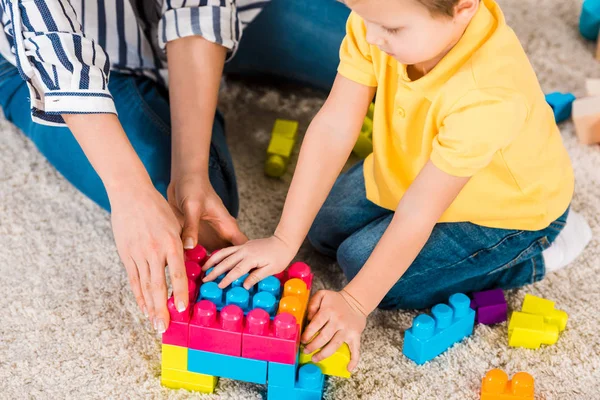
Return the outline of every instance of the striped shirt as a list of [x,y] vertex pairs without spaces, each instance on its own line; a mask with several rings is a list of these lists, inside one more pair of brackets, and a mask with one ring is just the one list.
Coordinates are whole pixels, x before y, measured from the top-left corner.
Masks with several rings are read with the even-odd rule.
[[187,36],[198,35],[229,49],[229,58],[234,54],[244,27],[252,21],[269,0],[0,0],[0,19],[4,32],[0,32],[0,54],[17,67],[21,76],[27,83],[30,93],[32,120],[47,125],[64,125],[61,113],[116,113],[114,102],[107,85],[110,70],[146,75],[165,85],[167,79],[165,46],[168,41]]

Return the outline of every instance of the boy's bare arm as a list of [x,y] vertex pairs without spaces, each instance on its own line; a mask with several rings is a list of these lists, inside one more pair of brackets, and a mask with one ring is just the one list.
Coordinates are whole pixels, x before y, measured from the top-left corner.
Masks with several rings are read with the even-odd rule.
[[363,308],[363,313],[368,314],[374,310],[386,294],[405,272],[425,245],[435,225],[445,211],[468,182],[469,178],[451,176],[437,168],[430,160],[424,167],[402,198],[396,210],[392,221],[364,266],[344,290],[360,303]]

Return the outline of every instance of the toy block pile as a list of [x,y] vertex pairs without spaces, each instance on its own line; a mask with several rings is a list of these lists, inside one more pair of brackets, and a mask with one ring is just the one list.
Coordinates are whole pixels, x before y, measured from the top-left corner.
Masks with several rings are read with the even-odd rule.
[[375,103],[371,103],[368,109],[368,111],[363,123],[360,133],[353,149],[353,153],[362,159],[366,158],[370,154],[373,152],[372,136],[373,132],[374,104]]
[[508,326],[508,345],[514,347],[523,347],[533,349],[537,349],[543,344],[551,345],[557,342],[560,333],[565,329],[568,318],[566,312],[555,309],[555,303],[549,300],[527,294],[523,303],[521,312],[517,311],[513,312]]
[[298,122],[288,120],[276,119],[272,132],[270,142],[267,149],[267,158],[265,162],[265,175],[272,177],[282,177],[286,171],[296,140],[298,127]]
[[186,270],[188,275],[190,306],[181,313],[176,310],[172,296],[168,301],[171,323],[162,338],[162,385],[172,388],[181,388],[208,393],[214,392],[218,377],[268,385],[268,398],[272,400],[288,399],[321,399],[325,374],[334,375],[341,369],[346,370],[349,359],[344,357],[344,349],[315,365],[300,355],[299,341],[306,314],[313,275],[309,266],[304,263],[296,262],[280,274],[266,278],[248,291],[241,286],[247,275],[235,280],[228,288],[222,289],[217,286],[223,275],[212,282],[202,283],[201,267],[207,258],[206,251],[199,246],[186,252]]
[[519,372],[514,375],[512,380],[509,380],[507,374],[503,371],[499,369],[494,369],[487,372],[482,381],[481,394],[481,400],[534,400],[534,378],[529,374],[525,372]]

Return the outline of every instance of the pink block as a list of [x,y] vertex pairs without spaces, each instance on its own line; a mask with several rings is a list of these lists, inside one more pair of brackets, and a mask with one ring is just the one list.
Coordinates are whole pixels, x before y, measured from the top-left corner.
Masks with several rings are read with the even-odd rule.
[[247,358],[289,364],[295,363],[299,345],[299,329],[294,316],[288,313],[277,314],[272,323],[267,312],[261,309],[254,309],[247,314],[246,324],[242,338],[242,357]]
[[202,276],[202,271],[200,265],[195,261],[185,261],[186,274],[188,278],[189,279],[195,281],[193,282],[198,282],[198,281]]
[[194,249],[185,250],[185,260],[188,261],[194,261],[198,263],[199,265],[203,265],[207,258],[207,251],[202,246],[198,244]]
[[234,356],[240,356],[241,354],[243,323],[244,317],[243,310],[239,307],[235,305],[228,305],[222,308],[221,313],[217,312],[215,304],[208,300],[202,300],[194,306],[193,316],[190,322],[189,329],[189,337],[188,348],[193,349]]
[[301,262],[296,262],[289,267],[287,271],[287,280],[291,279],[296,278],[300,279],[306,283],[308,290],[311,290],[312,283],[313,277],[310,266],[308,264]]
[[167,305],[171,320],[168,329],[162,334],[162,343],[165,344],[187,347],[188,346],[190,315],[190,306],[184,311],[180,313],[177,310],[174,303],[174,298],[171,296],[168,300]]

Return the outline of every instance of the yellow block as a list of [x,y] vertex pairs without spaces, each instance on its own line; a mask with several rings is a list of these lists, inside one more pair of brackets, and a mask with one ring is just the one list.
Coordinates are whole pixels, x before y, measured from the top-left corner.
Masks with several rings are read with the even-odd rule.
[[174,369],[162,368],[161,385],[174,389],[184,389],[192,391],[198,391],[204,393],[212,393],[214,390],[218,381],[218,377],[186,371]]
[[298,364],[303,365],[308,363],[312,363],[319,366],[324,375],[335,376],[346,378],[350,378],[350,373],[347,368],[350,361],[350,351],[347,344],[343,342],[343,345],[331,356],[315,364],[311,359],[312,357],[319,349],[309,354],[305,354],[301,346]]
[[373,126],[372,118],[367,115],[364,120],[361,130],[354,147],[353,151],[358,157],[363,159],[373,152],[372,136]]
[[542,298],[528,294],[526,293],[522,308],[522,312],[543,316],[545,322],[549,324],[556,325],[559,331],[563,331],[567,325],[568,315],[565,311],[555,309],[555,302]]
[[177,346],[165,344],[162,344],[162,368],[182,370],[187,370],[188,368],[187,364],[188,360],[188,348],[186,347]]
[[285,172],[295,144],[298,125],[298,122],[278,119],[275,123],[272,133],[270,142],[267,151],[267,159],[265,163],[265,172],[268,176],[275,177],[281,177]]
[[509,346],[516,347],[522,347],[534,349],[539,348],[541,344],[554,344],[558,339],[558,328],[554,325],[545,323],[542,316],[518,312],[513,312],[508,327],[508,336]]

